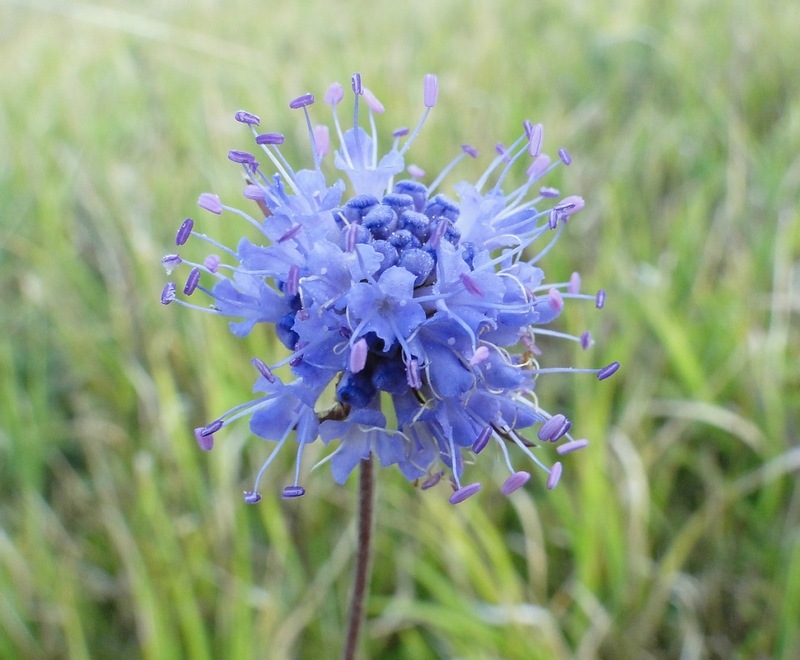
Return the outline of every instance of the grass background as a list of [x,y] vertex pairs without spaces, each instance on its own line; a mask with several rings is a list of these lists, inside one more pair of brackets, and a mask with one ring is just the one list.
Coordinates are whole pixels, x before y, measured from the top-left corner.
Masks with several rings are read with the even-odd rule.
[[[419,117],[423,73],[440,74],[440,103],[411,155],[432,173],[467,140],[487,154],[496,141],[511,141],[526,116],[546,124],[546,149],[568,146],[576,161],[551,181],[589,201],[545,266],[554,280],[580,269],[587,287],[609,289],[605,312],[573,306],[565,330],[592,328],[598,343],[587,356],[555,343],[545,355],[547,364],[623,362],[623,371],[602,385],[592,378],[549,378],[538,393],[544,406],[565,411],[593,445],[572,461],[558,490],[547,494],[540,478],[508,500],[489,487],[464,506],[451,507],[442,488],[420,494],[389,469],[379,476],[377,541],[365,658],[800,658],[800,447],[800,384],[798,187],[800,183],[800,4],[788,1],[628,0],[612,3],[546,0],[256,3],[245,0],[58,2],[0,1],[0,658],[325,658],[339,655],[354,545],[354,480],[340,489],[323,469],[304,479],[310,493],[296,504],[277,497],[293,457],[286,455],[258,507],[243,507],[240,497],[266,450],[242,425],[227,432],[210,455],[199,452],[190,431],[248,396],[253,378],[249,357],[272,349],[272,339],[262,333],[238,342],[219,321],[157,304],[164,277],[159,261],[202,190],[238,196],[240,181],[224,154],[247,145],[247,133],[230,119],[236,109],[248,108],[289,138],[288,156],[305,157],[303,125],[285,106],[289,98],[359,72],[387,107],[385,132]],[[232,242],[242,226],[223,219],[216,234]],[[501,469],[484,461],[485,481],[501,482]],[[474,178],[480,165],[468,163],[459,174]]]

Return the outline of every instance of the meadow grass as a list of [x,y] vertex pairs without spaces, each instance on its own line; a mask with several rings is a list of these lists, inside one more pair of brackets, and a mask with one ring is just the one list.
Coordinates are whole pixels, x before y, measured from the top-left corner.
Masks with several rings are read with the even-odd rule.
[[[412,160],[435,172],[467,141],[488,154],[496,141],[511,141],[525,117],[544,122],[547,150],[567,145],[576,161],[552,181],[589,202],[544,266],[555,279],[580,269],[587,287],[609,289],[607,310],[573,307],[564,329],[592,329],[598,343],[587,356],[559,345],[547,346],[545,365],[623,363],[623,370],[608,382],[555,376],[539,382],[542,405],[564,410],[592,445],[569,463],[563,482],[550,494],[538,478],[508,499],[491,490],[454,509],[442,487],[421,493],[392,470],[380,472],[375,560],[364,657],[417,660],[428,658],[800,658],[800,446],[799,226],[800,148],[800,4],[788,2],[622,0],[618,3],[438,1],[262,4],[243,0],[128,4],[4,0],[0,10],[0,658],[328,658],[340,653],[354,546],[355,483],[336,487],[325,468],[306,476],[307,496],[293,503],[277,497],[291,466],[285,457],[258,507],[243,506],[240,495],[267,450],[242,424],[227,431],[210,454],[199,452],[190,431],[247,397],[254,379],[248,358],[280,350],[265,332],[237,341],[222,322],[157,303],[164,277],[159,261],[201,191],[238,196],[240,181],[224,154],[247,145],[247,134],[230,119],[245,107],[288,136],[289,155],[305,157],[302,122],[285,107],[289,98],[359,72],[387,106],[386,131],[419,117],[422,74],[439,73],[441,97]],[[220,222],[218,236],[234,243],[241,226]],[[481,166],[468,163],[459,174],[473,178]]]

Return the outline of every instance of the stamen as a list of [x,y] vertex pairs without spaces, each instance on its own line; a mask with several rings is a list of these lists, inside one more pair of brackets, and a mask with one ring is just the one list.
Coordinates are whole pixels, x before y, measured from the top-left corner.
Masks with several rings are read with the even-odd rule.
[[527,471],[518,471],[511,475],[504,483],[501,488],[501,493],[505,495],[509,495],[523,486],[527,483],[531,476]]
[[589,443],[589,441],[585,439],[577,439],[560,445],[556,447],[556,452],[560,455],[562,455],[576,451],[586,447]]
[[236,150],[229,150],[228,155],[228,159],[235,163],[244,164],[251,164],[257,162],[254,156],[248,152]]
[[559,482],[562,472],[562,465],[560,462],[556,462],[550,470],[549,476],[547,480],[546,486],[548,490],[553,490]]
[[325,102],[332,106],[338,105],[343,99],[344,94],[342,85],[337,82],[330,84],[324,98]]
[[212,273],[216,273],[220,265],[221,261],[219,255],[212,254],[207,256],[204,260],[204,266]]
[[199,430],[200,435],[204,437],[209,436],[218,431],[223,426],[223,422],[221,419],[217,419]]
[[474,296],[483,298],[483,292],[473,279],[465,273],[463,273],[459,276],[461,281],[467,291]]
[[420,490],[426,490],[438,484],[446,472],[444,470],[440,470],[427,478],[420,486]]
[[183,262],[180,256],[176,254],[165,255],[162,259],[162,263],[168,276],[173,270]]
[[488,443],[492,435],[493,431],[491,426],[487,426],[483,428],[474,442],[472,446],[472,451],[476,454],[481,453]]
[[620,367],[620,363],[616,361],[603,368],[598,371],[597,376],[598,380],[602,381],[608,378],[616,372]]
[[555,439],[557,434],[561,429],[566,421],[566,417],[560,413],[553,416],[545,422],[540,428],[537,434],[538,438],[543,441],[551,441]]
[[418,362],[416,358],[413,358],[406,363],[406,376],[408,385],[413,389],[419,389],[422,384],[418,366]]
[[261,359],[255,357],[251,359],[251,363],[262,376],[270,383],[276,383],[276,378],[272,372],[269,368]]
[[221,215],[223,207],[218,196],[211,193],[202,193],[198,199],[198,205],[202,208],[214,214]]
[[578,294],[580,290],[581,282],[581,278],[579,272],[573,272],[569,280],[567,288],[567,292],[571,294]]
[[257,492],[253,491],[244,491],[244,495],[243,499],[246,504],[254,504],[258,503],[261,499],[261,495]]
[[313,94],[307,93],[296,98],[289,102],[289,107],[292,109],[299,109],[307,107],[315,102],[315,98]]
[[436,104],[438,97],[438,79],[436,75],[432,74],[426,74],[424,78],[424,105],[428,108],[433,108]]
[[167,282],[164,287],[162,291],[160,300],[163,305],[167,305],[175,300],[176,290],[176,286],[174,282]]
[[368,346],[366,340],[362,337],[352,344],[349,359],[349,370],[353,373],[359,373],[365,368],[368,354]]
[[559,158],[565,165],[569,166],[572,161],[571,156],[565,148],[560,148],[558,151]]
[[214,442],[213,433],[204,435],[202,433],[205,429],[205,427],[202,427],[194,429],[194,435],[197,442],[200,448],[204,451],[209,451],[213,448]]
[[488,347],[484,346],[480,346],[475,349],[473,356],[468,362],[469,366],[475,366],[485,361],[489,356],[489,351]]
[[196,267],[191,270],[184,287],[183,291],[185,295],[190,296],[196,289],[199,283],[200,277],[200,270]]
[[364,90],[360,73],[356,72],[351,75],[351,89],[355,95],[362,95]]
[[602,289],[599,289],[596,295],[595,304],[596,309],[602,309],[605,303],[606,297],[606,291]]
[[529,136],[529,148],[528,146],[529,155],[534,158],[540,155],[543,141],[543,127],[541,123],[538,123],[532,126]]
[[304,495],[306,491],[303,487],[295,485],[296,486],[288,486],[283,489],[282,496],[283,498],[287,499],[300,497]]
[[194,222],[192,218],[186,218],[181,225],[176,235],[175,241],[177,246],[185,245],[193,230]]
[[260,134],[255,137],[255,142],[260,145],[264,146],[269,145],[282,145],[285,141],[285,136],[279,133],[263,133],[265,134]]
[[482,485],[479,481],[460,488],[455,491],[449,498],[450,503],[454,505],[462,502],[481,490]]
[[260,118],[253,114],[246,111],[240,110],[235,113],[234,117],[236,121],[248,125],[255,126],[260,124]]
[[592,342],[591,333],[588,331],[586,331],[580,335],[580,342],[582,349],[587,350],[591,346]]
[[374,112],[378,114],[382,114],[385,110],[384,106],[377,98],[368,88],[364,87],[363,92],[364,99],[370,109]]

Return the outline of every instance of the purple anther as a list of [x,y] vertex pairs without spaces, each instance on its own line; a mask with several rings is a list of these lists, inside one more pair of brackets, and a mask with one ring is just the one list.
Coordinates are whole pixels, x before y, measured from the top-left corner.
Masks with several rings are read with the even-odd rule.
[[428,241],[428,245],[435,250],[439,245],[441,240],[447,229],[448,223],[445,219],[440,219],[438,223],[434,229]]
[[302,228],[301,224],[297,223],[288,230],[279,238],[277,242],[281,243],[292,239],[298,235]]
[[482,345],[482,346],[477,347],[473,355],[468,362],[469,366],[474,366],[483,362],[489,357],[489,350],[487,346]]
[[205,257],[204,262],[204,266],[212,273],[216,273],[220,265],[221,261],[219,256],[215,254],[212,254]]
[[251,125],[260,125],[260,118],[253,114],[246,111],[240,110],[235,113],[234,117],[236,121],[244,124]]
[[223,208],[219,198],[216,194],[208,193],[202,193],[198,199],[198,205],[202,208],[219,216],[222,212]]
[[548,292],[548,303],[552,310],[556,312],[560,312],[563,308],[564,305],[563,298],[559,290],[555,288],[551,288]]
[[483,428],[476,439],[473,443],[472,447],[472,451],[476,454],[481,453],[488,443],[491,438],[493,432],[492,427],[487,425],[487,426]]
[[433,74],[426,74],[424,78],[424,104],[427,108],[431,108],[435,106],[438,98],[438,93],[439,89],[437,76]]
[[572,160],[571,156],[565,148],[560,148],[558,151],[559,158],[564,164],[568,166],[571,164]]
[[567,289],[567,292],[571,294],[577,294],[580,292],[581,284],[581,278],[579,272],[573,272],[570,277]]
[[475,148],[468,144],[463,144],[461,147],[462,151],[474,159],[478,158],[479,152]]
[[324,125],[317,125],[313,127],[313,132],[316,149],[317,154],[321,157],[326,156],[330,150],[330,139],[329,128]]
[[221,214],[222,208],[218,196],[211,193],[202,193],[198,198],[198,205],[202,208],[217,214]]
[[364,99],[370,109],[377,114],[382,114],[385,110],[383,105],[377,98],[368,88],[364,87],[363,92]]
[[162,291],[160,300],[162,304],[167,305],[174,301],[176,292],[176,286],[174,282],[167,282],[164,287]]
[[426,490],[438,484],[441,480],[445,473],[444,470],[441,470],[431,475],[424,481],[420,485],[420,490]]
[[425,170],[415,164],[411,164],[407,167],[407,171],[410,176],[416,179],[419,179],[425,177]]
[[560,413],[553,416],[542,424],[537,434],[538,438],[543,441],[551,441],[555,438],[566,421],[566,417]]
[[285,487],[282,493],[282,497],[287,499],[300,497],[304,495],[306,491],[303,487],[295,485],[296,486],[289,486]]
[[209,451],[213,449],[214,441],[213,434],[209,435],[202,435],[203,427],[197,428],[194,431],[195,438],[200,448],[204,451]]
[[256,136],[255,142],[260,145],[278,145],[283,144],[285,140],[285,136],[279,133],[264,133]]
[[556,442],[568,433],[572,426],[572,422],[567,419],[558,430],[551,439],[551,442]]
[[548,228],[552,230],[557,228],[560,215],[559,211],[555,208],[550,210],[548,217]]
[[560,445],[556,447],[556,451],[559,455],[563,455],[579,450],[589,445],[589,441],[585,439],[577,439]]
[[205,436],[211,435],[219,430],[224,425],[221,419],[217,419],[199,430],[200,435]]
[[258,503],[261,499],[261,495],[257,492],[253,491],[245,491],[243,497],[245,504],[254,504]]
[[176,235],[175,242],[178,247],[185,244],[190,236],[193,230],[194,222],[192,218],[186,218],[182,223]]
[[254,184],[247,184],[243,191],[243,196],[247,199],[257,201],[261,201],[265,200],[266,196],[264,191],[261,187]]
[[418,362],[416,358],[412,358],[406,365],[406,374],[408,386],[414,389],[419,389],[422,384],[418,366]]
[[465,273],[460,274],[460,279],[466,290],[472,295],[476,297],[483,297],[484,293],[477,284],[474,279]]
[[450,503],[454,505],[462,502],[481,490],[482,486],[481,482],[477,482],[458,489],[449,498]]
[[596,295],[595,301],[595,305],[597,309],[602,309],[604,306],[606,298],[606,291],[603,289],[599,289]]
[[590,331],[586,331],[580,335],[580,344],[583,350],[587,350],[592,344],[592,339]]
[[496,153],[501,156],[506,156],[507,152],[507,150],[506,146],[502,143],[496,143],[495,148]]
[[341,102],[344,95],[342,85],[337,82],[333,82],[328,88],[323,99],[328,105],[334,106]]
[[200,272],[199,268],[195,267],[190,272],[184,287],[183,291],[185,295],[190,296],[196,289],[199,283],[200,279]]
[[399,138],[404,137],[410,133],[409,127],[402,127],[395,129],[392,133],[393,138]]
[[353,373],[359,373],[365,368],[368,354],[368,346],[366,340],[362,337],[353,343],[350,351],[348,368]]
[[539,196],[546,198],[556,198],[560,196],[560,192],[558,189],[551,187],[542,187],[539,191]]
[[531,476],[527,471],[518,471],[511,475],[504,483],[501,488],[501,493],[505,495],[509,495],[523,486],[527,483]]
[[523,128],[526,137],[529,141],[532,134],[533,128],[533,124],[530,120],[526,119],[523,122]]
[[164,267],[168,275],[178,266],[183,262],[180,256],[176,254],[165,255],[162,259],[162,264]]
[[532,128],[529,137],[529,145],[528,147],[529,155],[534,158],[540,155],[543,141],[543,126],[540,122],[532,126]]
[[559,482],[562,472],[562,465],[560,462],[556,462],[550,470],[549,476],[546,483],[546,488],[549,490],[553,490]]
[[306,107],[314,103],[315,102],[315,98],[313,94],[307,93],[296,98],[289,102],[289,107],[292,109],[298,109]]
[[228,155],[228,159],[236,163],[253,163],[256,161],[255,157],[251,154],[247,152],[238,150],[229,150]]
[[605,367],[599,370],[597,374],[597,379],[601,381],[608,378],[615,373],[620,367],[620,362],[614,361]]
[[354,251],[358,234],[359,225],[351,224],[347,227],[345,239],[345,243],[346,251],[350,253]]
[[526,173],[527,177],[534,180],[540,178],[545,172],[549,166],[551,161],[550,157],[545,154],[540,154],[535,157],[530,166],[527,168]]
[[359,95],[363,94],[363,88],[362,79],[360,73],[356,72],[351,75],[351,88],[354,94]]
[[292,264],[289,269],[288,275],[285,284],[285,292],[291,296],[295,296],[299,290],[299,269],[296,264]]
[[251,363],[256,370],[270,383],[276,382],[276,378],[271,371],[264,361],[256,357],[251,359]]
[[585,202],[583,198],[579,196],[567,196],[555,208],[562,212],[562,217],[566,218],[576,213],[584,208]]

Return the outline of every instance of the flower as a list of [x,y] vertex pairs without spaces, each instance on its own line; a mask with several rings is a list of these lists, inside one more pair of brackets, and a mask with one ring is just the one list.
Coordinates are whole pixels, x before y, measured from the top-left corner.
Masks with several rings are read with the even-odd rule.
[[[199,195],[198,206],[213,215],[234,214],[251,224],[255,240],[243,238],[234,249],[195,231],[193,218],[183,220],[175,240],[180,248],[192,237],[207,242],[215,251],[196,264],[172,253],[162,260],[168,273],[183,266],[190,269],[181,297],[176,282],[167,282],[160,299],[231,319],[230,331],[242,338],[257,324],[271,325],[290,354],[270,365],[258,357],[251,359],[258,374],[254,390],[261,394],[194,432],[200,448],[212,450],[214,434],[241,417],[248,418],[252,433],[276,444],[244,498],[249,504],[260,500],[259,485],[272,460],[287,442],[297,444],[295,480],[282,493],[287,498],[305,494],[299,482],[303,447],[319,438],[335,448],[330,458],[334,479],[342,484],[360,461],[373,453],[383,466],[396,465],[405,477],[429,489],[449,473],[454,505],[482,489],[479,481],[466,482],[467,466],[491,443],[498,448],[511,474],[500,490],[510,495],[530,479],[530,472],[514,468],[510,448],[546,472],[546,488],[554,488],[561,474],[561,462],[547,463],[533,448],[555,443],[558,456],[583,448],[589,443],[570,434],[571,422],[561,413],[551,414],[539,407],[534,391],[540,375],[553,372],[592,373],[602,380],[617,371],[618,362],[599,369],[540,367],[538,337],[547,335],[591,345],[589,333],[575,337],[543,327],[559,317],[567,300],[589,299],[602,308],[606,294],[582,295],[577,273],[564,283],[547,284],[539,262],[561,236],[569,219],[583,207],[584,201],[539,183],[555,166],[572,162],[564,148],[555,162],[542,152],[543,126],[525,121],[523,134],[508,147],[497,146],[497,155],[477,182],[455,185],[456,201],[436,190],[460,159],[479,156],[468,144],[430,185],[421,183],[422,169],[404,162],[439,94],[436,76],[427,75],[424,84],[424,115],[414,130],[395,130],[390,150],[380,155],[375,117],[385,109],[355,73],[350,82],[354,97],[353,128],[343,131],[337,111],[344,97],[342,85],[332,84],[325,95],[339,145],[333,157],[335,167],[346,174],[351,192],[340,178],[329,186],[322,166],[330,150],[330,128],[313,125],[309,109],[316,101],[310,93],[294,99],[288,106],[304,113],[311,143],[312,168],[295,171],[281,153],[282,134],[259,132],[260,118],[246,111],[236,112],[235,119],[249,128],[271,174],[248,151],[229,151],[229,159],[243,168],[244,198],[254,205],[251,213],[229,205],[212,192]],[[518,160],[529,160],[524,184],[507,194],[501,187]],[[336,405],[325,411],[319,399],[332,386]],[[211,299],[210,306],[195,305],[186,299],[199,292]],[[360,126],[365,104],[369,131]],[[289,383],[275,374],[289,372]]]

